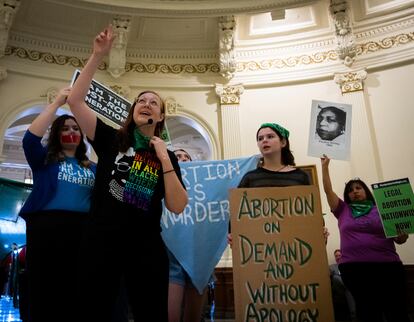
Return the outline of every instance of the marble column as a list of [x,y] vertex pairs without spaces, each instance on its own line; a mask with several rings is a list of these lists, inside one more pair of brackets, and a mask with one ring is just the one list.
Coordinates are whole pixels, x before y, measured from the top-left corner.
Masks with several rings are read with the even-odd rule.
[[[241,154],[241,139],[239,115],[239,111],[240,97],[244,90],[244,88],[241,84],[233,85],[228,85],[216,84],[216,94],[220,97],[221,127],[220,136],[222,144],[222,154],[224,159],[238,158]],[[217,266],[220,267],[232,267],[232,255],[231,250],[228,246],[223,254],[221,259]]]
[[222,155],[224,159],[228,159],[240,157],[241,153],[241,139],[240,132],[239,109],[240,97],[244,90],[243,86],[241,84],[233,85],[228,85],[216,84],[216,94],[220,97],[221,128],[220,135],[222,143]]

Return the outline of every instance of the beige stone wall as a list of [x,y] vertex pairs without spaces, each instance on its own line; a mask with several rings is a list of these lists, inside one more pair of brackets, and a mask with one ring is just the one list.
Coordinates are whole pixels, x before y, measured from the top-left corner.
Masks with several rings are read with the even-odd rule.
[[[364,92],[360,92],[358,97],[350,100],[360,105],[362,115],[366,117],[365,123],[359,124],[353,122],[351,156],[351,161],[332,161],[333,186],[339,195],[342,191],[345,181],[357,176],[366,179],[367,183],[404,177],[408,177],[414,183],[414,152],[412,122],[414,118],[414,93],[412,86],[414,71],[414,63],[409,63],[380,70],[368,71]],[[338,86],[331,77],[320,80],[300,82],[300,72],[297,72],[297,82],[285,84],[245,86],[244,92],[240,98],[239,112],[240,128],[240,136],[241,157],[258,153],[255,140],[255,133],[260,124],[267,121],[277,122],[291,130],[291,145],[298,165],[317,164],[320,171],[319,159],[307,156],[307,149],[311,101],[315,99],[337,102],[350,102],[348,94],[342,95]],[[222,157],[220,108],[219,99],[214,90],[215,76],[206,77],[201,81],[195,78],[177,85],[176,78],[159,75],[155,75],[160,81],[148,78],[137,78],[122,80],[123,85],[130,84],[130,99],[140,90],[147,87],[158,91],[164,95],[173,97],[183,106],[177,113],[195,118],[209,129],[213,140],[217,145],[213,154],[217,159]],[[0,145],[1,147],[5,130],[29,108],[44,105],[46,101],[45,92],[52,87],[58,88],[69,83],[72,73],[71,68],[58,66],[51,67],[41,63],[33,63],[33,68],[29,63],[24,73],[9,71],[7,78],[0,81]],[[331,233],[327,248],[328,258],[333,262],[332,251],[340,246],[336,219],[329,214],[326,218],[326,223]],[[406,244],[397,248],[405,264],[414,264],[414,238],[412,235]],[[108,76],[100,72],[96,78],[102,82],[116,83]],[[330,213],[325,199],[322,195],[323,212]],[[225,258],[225,265],[230,264],[227,252]],[[20,61],[15,59],[16,64]]]

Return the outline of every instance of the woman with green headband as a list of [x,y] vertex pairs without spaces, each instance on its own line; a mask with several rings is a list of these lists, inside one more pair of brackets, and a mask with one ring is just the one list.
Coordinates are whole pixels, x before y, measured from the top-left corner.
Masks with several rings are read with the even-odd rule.
[[[281,187],[299,185],[309,185],[310,181],[308,175],[302,170],[295,167],[294,157],[290,149],[289,138],[289,131],[280,125],[275,123],[265,123],[261,125],[256,134],[257,144],[262,156],[256,169],[248,172],[244,175],[237,188]],[[229,224],[228,243],[232,246],[231,228]],[[329,234],[325,228],[324,232],[325,242]]]
[[262,156],[257,168],[245,174],[238,187],[243,188],[272,187],[279,187],[297,185],[310,185],[309,176],[302,170],[295,167],[294,157],[290,149],[289,138],[289,131],[278,124],[274,123],[264,123],[259,128],[256,135],[257,144]]
[[404,275],[404,268],[398,254],[394,243],[401,244],[406,242],[408,235],[402,231],[398,237],[386,239],[374,198],[367,185],[358,178],[350,180],[345,186],[343,194],[343,200],[333,191],[329,171],[330,160],[325,154],[321,159],[323,185],[327,200],[332,212],[337,219],[340,234],[341,256],[338,267],[345,285],[355,299],[357,319],[361,322],[370,322],[383,321],[384,315],[387,322],[408,322],[406,281]]

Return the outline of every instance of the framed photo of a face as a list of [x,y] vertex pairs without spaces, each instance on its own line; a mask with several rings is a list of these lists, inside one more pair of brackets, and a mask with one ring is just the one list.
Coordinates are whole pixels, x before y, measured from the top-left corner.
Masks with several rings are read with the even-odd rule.
[[333,159],[348,160],[350,155],[352,106],[348,104],[313,100],[311,108],[311,116],[309,136],[308,153],[309,156],[320,157],[324,154]]

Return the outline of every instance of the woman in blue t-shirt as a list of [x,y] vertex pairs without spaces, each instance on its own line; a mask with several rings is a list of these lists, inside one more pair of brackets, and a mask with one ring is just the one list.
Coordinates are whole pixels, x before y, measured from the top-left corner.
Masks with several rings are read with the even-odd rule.
[[[78,255],[83,227],[87,219],[90,206],[91,194],[95,179],[95,165],[86,156],[87,148],[83,140],[82,133],[74,117],[69,115],[62,115],[54,120],[57,109],[65,103],[67,97],[70,92],[69,88],[61,89],[53,103],[48,105],[32,123],[23,138],[23,147],[26,158],[33,174],[33,189],[20,212],[20,216],[24,218],[26,222],[27,249],[26,262],[28,274],[28,308],[31,322],[76,321],[77,317],[72,314],[76,305],[76,275]],[[41,141],[51,123],[52,124],[45,147]]]

